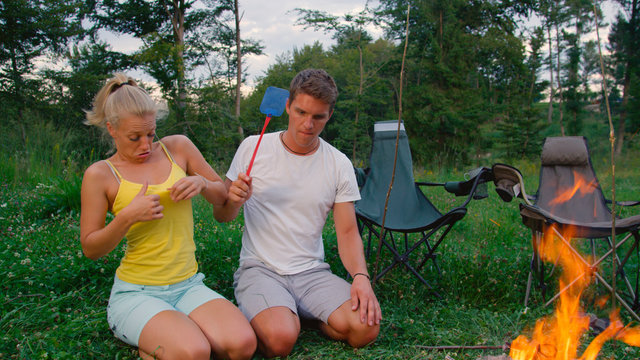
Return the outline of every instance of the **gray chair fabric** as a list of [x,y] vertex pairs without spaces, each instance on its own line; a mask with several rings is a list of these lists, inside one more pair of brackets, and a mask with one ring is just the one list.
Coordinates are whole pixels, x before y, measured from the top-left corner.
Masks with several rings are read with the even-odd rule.
[[[548,222],[556,223],[560,226],[573,225],[576,231],[575,237],[584,238],[600,238],[611,234],[612,226],[612,216],[590,160],[586,139],[582,137],[553,137],[547,138],[544,144],[541,157],[540,181],[536,199],[533,205],[521,204],[521,214],[524,222],[529,228],[540,230]],[[616,223],[616,234],[624,233],[637,228],[640,223],[640,214],[623,219],[617,218]],[[579,191],[565,201],[558,200],[562,193],[571,189],[581,181],[582,185]]]
[[[542,149],[539,185],[536,197],[529,198],[524,191],[524,184],[520,172],[515,168],[502,164],[494,165],[493,170],[497,190],[505,201],[510,201],[513,196],[523,197],[526,201],[519,205],[523,224],[532,230],[532,241],[533,253],[525,300],[526,307],[534,275],[544,299],[550,277],[538,248],[546,232],[554,231],[575,254],[579,253],[576,247],[563,235],[570,226],[573,239],[587,239],[592,251],[591,258],[575,256],[592,269],[593,274],[601,285],[612,291],[612,287],[600,272],[606,258],[614,254],[618,267],[617,277],[622,285],[617,288],[616,297],[625,308],[639,321],[640,299],[638,295],[638,285],[640,264],[637,250],[640,238],[637,231],[640,226],[640,214],[624,218],[615,218],[615,233],[623,236],[618,242],[614,253],[611,237],[614,228],[611,211],[602,191],[591,162],[586,137],[551,137],[546,139]],[[622,205],[637,205],[638,201],[618,204]],[[551,303],[559,295],[555,295],[547,304]],[[552,224],[557,231],[552,230]],[[567,289],[560,289],[561,293]]]

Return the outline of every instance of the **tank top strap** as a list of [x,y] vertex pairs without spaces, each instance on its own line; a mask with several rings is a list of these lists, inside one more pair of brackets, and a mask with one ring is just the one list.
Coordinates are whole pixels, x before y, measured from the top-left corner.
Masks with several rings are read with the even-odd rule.
[[122,176],[120,174],[113,164],[108,160],[104,160],[110,169],[114,176],[118,182],[120,184]]
[[172,164],[176,164],[177,165],[174,160],[172,156],[164,144],[160,141],[157,142],[161,145],[161,146],[167,156],[171,162]]

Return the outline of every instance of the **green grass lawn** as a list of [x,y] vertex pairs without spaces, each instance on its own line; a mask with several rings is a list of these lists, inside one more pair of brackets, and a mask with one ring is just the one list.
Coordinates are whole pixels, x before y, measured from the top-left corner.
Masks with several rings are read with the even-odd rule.
[[[440,279],[430,264],[424,267],[424,274],[436,287],[443,299],[437,297],[401,267],[395,268],[376,284],[375,289],[383,310],[383,319],[380,335],[375,343],[363,349],[355,350],[344,344],[326,339],[316,330],[304,329],[291,355],[293,359],[335,358],[398,359],[475,359],[483,355],[499,355],[501,350],[458,350],[436,351],[424,349],[420,346],[471,345],[503,345],[532,328],[538,318],[552,313],[552,308],[542,306],[543,301],[538,292],[534,292],[528,310],[522,306],[531,252],[530,231],[521,224],[517,202],[502,203],[490,185],[488,199],[472,202],[466,217],[456,225],[441,247],[438,261],[442,271]],[[138,351],[116,339],[106,325],[106,307],[113,276],[122,254],[122,247],[96,262],[83,257],[79,241],[79,214],[70,210],[51,211],[45,196],[51,189],[44,185],[33,186],[2,183],[0,187],[0,315],[0,359],[94,358],[105,359],[136,359]],[[210,207],[198,199],[194,204],[197,253],[200,269],[207,276],[205,283],[233,300],[232,275],[237,266],[242,228],[241,218],[229,224],[220,224],[213,219]],[[640,199],[640,190],[636,166],[619,166],[618,181],[618,200]],[[640,359],[640,350],[620,343],[607,343],[601,358]],[[327,260],[337,274],[346,275],[337,254],[334,230],[328,225],[325,231]],[[537,165],[520,162],[517,166],[525,175],[529,192],[534,192],[537,186]],[[462,200],[431,190],[429,195],[440,208],[447,209]],[[418,179],[440,180],[462,178],[461,173],[435,174],[426,172],[417,174]],[[610,186],[610,169],[595,164],[604,187]],[[587,344],[594,336],[587,334],[584,339]],[[383,257],[387,259],[390,253],[383,251]],[[371,273],[374,260],[369,259]],[[623,318],[628,322],[629,318],[623,311]],[[629,211],[638,214],[638,208]]]

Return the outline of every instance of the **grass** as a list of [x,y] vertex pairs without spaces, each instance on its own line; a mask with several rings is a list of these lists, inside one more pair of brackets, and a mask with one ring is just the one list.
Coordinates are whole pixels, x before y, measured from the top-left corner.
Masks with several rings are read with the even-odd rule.
[[[528,310],[522,306],[531,251],[529,230],[522,225],[516,202],[503,204],[490,186],[488,199],[473,202],[466,217],[456,225],[441,247],[439,262],[443,275],[437,280],[434,270],[426,266],[425,273],[443,297],[439,299],[402,268],[395,268],[378,282],[375,289],[381,304],[384,317],[379,338],[374,344],[362,349],[353,349],[342,343],[328,340],[315,330],[303,329],[290,359],[446,359],[474,359],[483,355],[499,355],[501,350],[461,350],[431,351],[420,346],[451,345],[502,345],[532,328],[537,318],[550,314],[553,309],[542,306],[543,301],[538,292],[534,292]],[[65,190],[61,202],[51,205],[52,187],[57,180],[34,186],[5,179],[0,184],[0,286],[0,359],[41,359],[54,358],[137,359],[137,351],[116,339],[108,328],[106,320],[106,307],[113,276],[122,255],[121,247],[95,262],[83,257],[79,242],[79,213],[66,208],[74,206],[73,190]],[[200,270],[207,275],[205,282],[228,298],[233,299],[232,276],[237,266],[242,228],[242,218],[227,224],[216,223],[209,207],[199,199],[194,202],[195,233]],[[623,159],[617,175],[620,200],[640,199],[637,160]],[[346,275],[338,258],[334,230],[328,225],[324,232],[327,260],[337,274]],[[640,357],[639,348],[609,344],[603,349],[602,357],[621,359],[636,359]],[[537,187],[537,164],[528,162],[514,164],[524,172],[530,193]],[[429,195],[439,208],[447,209],[459,200],[434,191]],[[462,174],[455,171],[434,174],[424,170],[418,177],[439,180],[461,178]],[[609,186],[610,171],[600,162],[594,161],[604,188]],[[591,341],[593,335],[585,335],[585,343]]]

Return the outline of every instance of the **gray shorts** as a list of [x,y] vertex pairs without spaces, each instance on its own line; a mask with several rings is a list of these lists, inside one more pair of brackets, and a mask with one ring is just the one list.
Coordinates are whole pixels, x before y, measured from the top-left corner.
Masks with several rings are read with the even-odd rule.
[[234,274],[234,283],[235,295],[239,308],[250,321],[260,312],[270,307],[283,306],[288,308],[301,318],[310,319],[318,319],[326,323],[330,315],[344,303],[350,299],[350,290],[351,286],[348,282],[332,273],[328,264],[324,263],[318,267],[292,275],[280,275],[266,267],[263,263],[253,260],[245,260],[243,264]]

